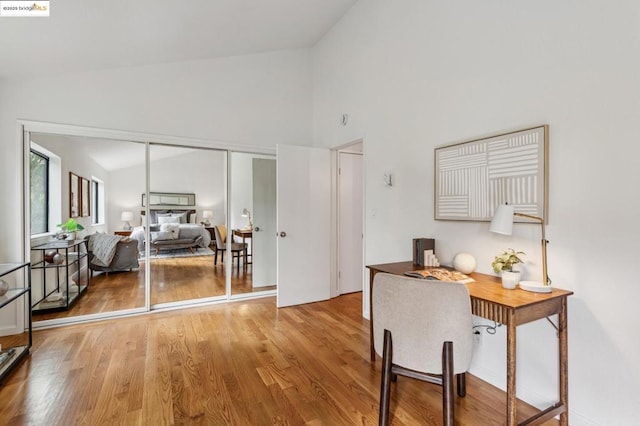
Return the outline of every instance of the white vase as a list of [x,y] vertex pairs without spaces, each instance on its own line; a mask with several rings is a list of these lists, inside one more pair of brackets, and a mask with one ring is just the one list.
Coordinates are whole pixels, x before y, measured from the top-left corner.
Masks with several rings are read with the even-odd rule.
[[4,296],[6,294],[9,289],[9,284],[5,281],[1,279],[0,280],[0,296]]
[[502,284],[503,288],[508,289],[515,289],[517,285],[520,281],[520,275],[521,277],[520,271],[502,271]]

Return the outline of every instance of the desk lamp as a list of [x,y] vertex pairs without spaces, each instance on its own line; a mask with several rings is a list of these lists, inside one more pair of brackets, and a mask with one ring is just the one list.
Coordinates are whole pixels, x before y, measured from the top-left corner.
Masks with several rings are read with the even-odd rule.
[[249,230],[253,229],[253,223],[252,225],[251,215],[250,211],[246,208],[244,208],[241,215],[243,217],[247,217],[249,222],[247,226],[243,229],[247,229]]
[[124,230],[131,230],[132,228],[130,222],[134,219],[132,211],[122,211],[121,216],[121,221],[125,222],[124,226],[123,227]]
[[521,217],[539,222],[541,226],[542,234],[542,238],[541,242],[542,248],[542,265],[543,271],[542,276],[543,282],[527,281],[521,281],[519,285],[523,290],[542,293],[551,292],[551,281],[548,276],[547,271],[547,245],[548,241],[546,240],[544,219],[536,216],[515,212],[512,205],[505,204],[498,206],[495,212],[490,226],[489,231],[500,234],[507,235],[512,235],[513,221],[513,217]]

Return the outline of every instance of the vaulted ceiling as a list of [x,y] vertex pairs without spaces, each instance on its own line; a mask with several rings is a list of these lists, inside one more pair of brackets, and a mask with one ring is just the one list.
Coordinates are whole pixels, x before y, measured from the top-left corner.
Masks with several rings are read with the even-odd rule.
[[117,0],[105,1],[66,0],[50,2],[50,17],[0,17],[0,78],[20,74],[48,73],[111,68],[249,54],[276,50],[311,47],[346,13],[357,0],[198,0],[180,1],[158,0]]

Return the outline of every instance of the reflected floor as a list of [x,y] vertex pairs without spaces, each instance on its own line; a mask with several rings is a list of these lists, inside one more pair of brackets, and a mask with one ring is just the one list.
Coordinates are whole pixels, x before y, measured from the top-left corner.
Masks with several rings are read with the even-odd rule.
[[[219,260],[214,266],[212,256],[195,256],[191,257],[151,259],[151,305],[156,304],[220,296],[225,295],[225,264]],[[140,261],[140,269],[129,272],[94,273],[89,288],[70,309],[65,311],[34,314],[33,320],[37,321],[116,311],[121,310],[144,307],[144,284],[145,278],[144,261]],[[232,295],[270,290],[274,290],[276,286],[252,288],[252,265],[247,265],[246,272],[241,264],[238,272],[233,264],[231,279]]]

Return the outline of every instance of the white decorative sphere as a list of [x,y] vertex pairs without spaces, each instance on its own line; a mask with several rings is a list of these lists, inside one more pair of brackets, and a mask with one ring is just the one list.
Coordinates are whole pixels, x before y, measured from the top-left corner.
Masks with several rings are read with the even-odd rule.
[[470,254],[465,252],[456,254],[453,260],[453,265],[454,269],[462,273],[467,274],[472,272],[475,270],[477,263],[475,258]]

